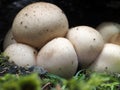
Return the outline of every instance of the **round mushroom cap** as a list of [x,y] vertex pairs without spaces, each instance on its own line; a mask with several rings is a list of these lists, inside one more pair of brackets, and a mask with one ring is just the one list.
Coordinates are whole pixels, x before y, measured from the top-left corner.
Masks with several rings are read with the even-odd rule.
[[109,43],[105,44],[105,45],[101,53],[94,63],[89,67],[91,70],[99,72],[105,72],[103,71],[111,72],[120,73],[120,46],[115,44]]
[[7,47],[4,52],[5,56],[8,56],[9,57],[9,61],[12,62],[14,62],[16,65],[21,66],[32,66],[36,64],[35,61],[36,63],[36,59],[37,51],[35,49],[30,46],[24,44],[16,43],[14,44],[12,44]]
[[[105,23],[101,23],[97,28],[97,29],[101,34],[103,38],[106,43],[110,42],[113,42],[113,39],[112,41],[109,39],[112,39],[113,35],[116,35],[117,33],[117,37],[119,32],[120,34],[120,24],[113,22],[103,22]],[[115,38],[114,39],[115,41]]]
[[64,38],[56,38],[52,40],[45,45],[39,52],[37,58],[37,65],[40,66],[41,66],[49,72],[60,76],[66,78],[71,78],[76,72],[78,66],[78,62],[76,53],[73,46],[72,45],[70,41]]
[[28,5],[24,8],[18,13],[13,22],[12,28],[13,36],[14,36],[16,41],[18,42],[27,44],[37,48],[40,48],[46,44],[46,43],[54,38],[59,37],[64,37],[68,30],[68,22],[67,18],[61,9],[55,5],[49,3],[43,2],[39,2]]
[[3,46],[3,50],[5,50],[8,46],[12,44],[17,43],[13,36],[11,29],[7,32],[7,33],[4,39]]
[[96,61],[96,59],[100,53],[104,46],[104,41],[102,37],[99,32],[94,29],[94,28],[87,26],[76,26],[78,27],[71,28],[67,34],[67,38],[71,41],[76,51],[78,57],[79,65],[81,68],[87,68],[95,59]]
[[115,44],[120,45],[120,32],[116,34],[115,34],[109,39],[109,43],[111,43]]

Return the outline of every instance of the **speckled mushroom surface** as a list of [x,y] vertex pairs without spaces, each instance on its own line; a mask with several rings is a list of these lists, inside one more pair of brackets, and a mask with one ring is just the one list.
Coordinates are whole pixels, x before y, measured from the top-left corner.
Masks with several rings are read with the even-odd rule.
[[12,28],[13,36],[14,36],[16,41],[19,42],[28,44],[34,47],[40,48],[44,45],[50,40],[51,40],[56,37],[60,37],[65,36],[68,30],[68,23],[67,19],[65,15],[61,9],[55,5],[49,3],[41,2],[37,2],[39,3],[34,3],[27,6],[20,11],[15,18],[13,23]]

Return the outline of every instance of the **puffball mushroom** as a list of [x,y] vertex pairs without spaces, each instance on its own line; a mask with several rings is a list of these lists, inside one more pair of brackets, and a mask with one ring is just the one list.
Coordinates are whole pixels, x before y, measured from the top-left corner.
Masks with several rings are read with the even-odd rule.
[[120,46],[115,44],[109,43],[105,44],[105,45],[101,53],[94,63],[90,66],[90,69],[94,71],[101,72],[107,71],[110,72],[115,72],[120,73]]
[[71,28],[67,34],[67,36],[66,36],[72,43],[76,51],[78,57],[79,65],[81,68],[87,68],[95,59],[96,61],[96,59],[100,53],[104,46],[104,41],[102,37],[99,32],[94,29],[94,28],[87,26],[76,26],[78,27]]
[[7,33],[4,39],[3,46],[4,51],[8,46],[14,43],[17,43],[13,36],[11,29],[7,32]]
[[65,15],[61,9],[55,5],[48,3],[42,2],[38,2],[29,5],[24,8],[18,13],[13,22],[12,28],[13,36],[14,36],[16,41],[22,43],[24,43],[30,45],[34,47],[40,48],[46,44],[49,41],[56,37],[64,37],[68,30],[68,21]]
[[111,43],[120,44],[119,37],[120,39],[120,24],[113,22],[103,22],[105,23],[101,23],[97,28],[103,37],[103,39],[104,39],[106,43]]
[[114,35],[110,38],[109,43],[111,43],[115,44],[120,45],[120,33],[118,33]]
[[5,56],[8,56],[9,57],[9,61],[12,62],[14,62],[16,65],[21,66],[32,66],[36,64],[35,61],[36,63],[36,59],[37,51],[35,49],[30,46],[24,44],[18,43],[14,43],[16,44],[12,44],[7,47],[4,52]]
[[76,53],[73,46],[72,45],[70,41],[65,38],[59,38],[61,37],[57,38],[56,38],[47,43],[39,52],[37,58],[37,65],[40,66],[41,66],[49,72],[60,76],[65,78],[69,78],[73,76],[74,75],[76,71],[78,66],[78,62]]

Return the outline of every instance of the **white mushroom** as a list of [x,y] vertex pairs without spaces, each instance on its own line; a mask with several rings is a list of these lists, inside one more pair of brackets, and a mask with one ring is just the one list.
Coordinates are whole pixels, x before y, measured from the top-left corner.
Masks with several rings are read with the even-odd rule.
[[118,33],[117,33],[110,38],[109,43],[111,43],[115,44],[120,45],[120,32]]
[[14,43],[17,43],[13,36],[11,29],[7,32],[7,33],[4,39],[3,46],[4,51],[8,46]]
[[67,38],[71,41],[75,48],[76,52],[78,56],[79,65],[81,68],[85,68],[89,66],[95,59],[96,61],[96,59],[100,53],[104,45],[104,41],[102,37],[99,32],[94,29],[94,28],[86,26],[77,26],[79,27],[75,27],[71,29],[70,29],[67,35]]
[[116,43],[120,44],[119,37],[120,39],[120,24],[112,22],[103,22],[105,23],[101,23],[97,28],[103,37],[103,39],[104,39],[106,43],[113,43],[118,44]]
[[17,15],[14,20],[12,27],[13,36],[14,36],[16,41],[18,42],[25,43],[32,46],[39,48],[40,48],[46,44],[49,41],[56,37],[64,37],[68,30],[68,21],[65,15],[61,9],[55,5],[48,3],[42,2],[38,2],[29,5],[22,9]]
[[14,62],[16,65],[21,66],[30,66],[35,65],[37,52],[35,49],[27,45],[18,43],[14,43],[16,44],[12,44],[7,47],[4,52],[5,56],[8,56],[9,57],[9,61],[12,62]]
[[115,72],[120,73],[120,46],[118,45],[108,43],[106,44],[105,45],[100,55],[97,59],[90,67],[91,70],[99,72],[105,72],[103,71],[111,72]]
[[41,66],[49,72],[60,76],[65,78],[69,78],[73,76],[74,75],[76,71],[78,66],[78,62],[76,53],[73,46],[72,45],[69,40],[68,40],[64,38],[57,38],[55,39],[54,39],[46,44],[39,52],[37,58],[37,65],[40,66]]

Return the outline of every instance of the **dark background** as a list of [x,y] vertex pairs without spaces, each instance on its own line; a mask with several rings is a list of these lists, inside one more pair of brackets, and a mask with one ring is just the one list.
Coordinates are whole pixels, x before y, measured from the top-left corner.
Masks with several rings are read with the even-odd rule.
[[2,48],[2,43],[4,39],[4,37],[6,33],[10,28],[12,24],[14,18],[19,11],[24,7],[29,4],[34,2],[41,1],[49,2],[55,4],[61,8],[63,10],[67,17],[69,22],[69,26],[70,28],[75,26],[82,25],[87,25],[93,27],[95,27],[101,23],[107,21],[115,22],[120,23],[120,0],[87,0],[0,0],[0,51]]

